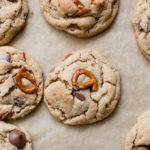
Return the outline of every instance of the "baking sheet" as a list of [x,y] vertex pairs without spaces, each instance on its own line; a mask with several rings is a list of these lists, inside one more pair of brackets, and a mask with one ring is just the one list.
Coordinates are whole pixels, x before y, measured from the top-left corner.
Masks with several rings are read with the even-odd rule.
[[39,106],[35,111],[25,118],[15,121],[10,122],[23,127],[24,127],[32,136],[34,150],[111,150],[120,150],[124,149],[124,142],[126,135],[131,127],[135,124],[137,116],[150,108],[150,62],[144,58],[137,47],[131,23],[132,16],[134,7],[138,0],[121,0],[119,13],[113,25],[108,30],[97,36],[89,39],[80,39],[59,31],[48,25],[42,16],[39,6],[39,0],[27,0],[30,8],[30,12],[26,26],[14,40],[10,45],[14,46],[21,50],[24,50],[38,62],[43,70],[45,78],[47,76],[51,67],[61,61],[63,55],[72,50],[76,50],[85,48],[98,50],[113,63],[117,66],[121,74],[121,98],[118,106],[115,112],[112,116],[105,120],[91,125],[79,126],[66,126],[52,118],[43,102]]

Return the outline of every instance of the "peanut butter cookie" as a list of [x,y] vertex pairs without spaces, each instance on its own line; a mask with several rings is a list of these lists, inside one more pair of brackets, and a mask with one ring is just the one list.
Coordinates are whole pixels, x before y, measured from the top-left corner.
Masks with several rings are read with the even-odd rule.
[[44,16],[48,23],[60,30],[63,30],[73,35],[83,38],[85,38],[93,36],[101,32],[107,28],[113,21],[117,14],[119,5],[119,0],[40,0],[40,2],[41,10]]
[[17,33],[17,32],[21,30],[24,25],[25,24],[28,13],[28,7],[26,1],[27,0],[0,0],[0,45],[4,45],[10,42]]
[[0,120],[6,120],[6,119],[10,120],[19,118],[23,117],[29,113],[34,109],[36,108],[40,101],[42,97],[43,93],[43,79],[42,72],[39,66],[35,61],[25,54],[25,52],[18,51],[18,50],[12,47],[8,47],[4,46],[6,47],[0,47]]
[[135,125],[131,130],[128,135],[126,139],[125,146],[125,150],[150,150],[150,111],[146,111],[148,112],[143,113],[138,119],[137,123]]
[[133,21],[132,22],[136,37],[137,42],[140,49],[143,54],[146,58],[150,59],[150,0],[140,0],[138,4],[136,6],[133,17]]
[[11,124],[5,123],[1,121],[0,122],[0,150],[20,150],[18,149],[25,150],[32,150],[32,143],[30,135],[23,129],[15,126]]
[[58,65],[57,67],[53,68],[47,78],[45,85],[45,102],[51,114],[57,119],[61,121],[65,124],[72,125],[88,124],[96,122],[102,120],[110,115],[114,110],[119,100],[120,96],[120,76],[118,71],[116,67],[107,61],[99,52],[90,50],[80,50],[82,51],[71,52],[64,57],[63,62]]

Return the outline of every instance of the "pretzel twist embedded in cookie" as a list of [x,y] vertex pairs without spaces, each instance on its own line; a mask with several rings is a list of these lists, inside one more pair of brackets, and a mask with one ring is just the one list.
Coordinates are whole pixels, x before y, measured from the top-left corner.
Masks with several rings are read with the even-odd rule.
[[74,0],[74,3],[79,7],[79,11],[78,11],[72,16],[79,16],[89,12],[90,11],[92,10],[86,7],[78,0]]
[[[25,93],[30,94],[31,94],[37,91],[38,88],[34,79],[33,76],[26,72],[25,73],[26,69],[25,66],[22,66],[18,73],[17,73],[16,77],[16,81],[17,85],[21,90],[22,91]],[[25,78],[29,80],[33,85],[31,88],[27,88],[24,86],[23,85],[21,81],[21,78]]]
[[[81,88],[85,88],[93,86],[92,87],[92,91],[97,91],[98,89],[98,85],[97,81],[95,77],[90,71],[82,69],[78,69],[80,70],[77,70],[74,74],[72,78],[72,84]],[[78,77],[82,74],[83,74],[87,75],[90,79],[90,80],[84,83],[78,83]]]
[[[80,16],[85,14],[91,11],[91,9],[86,7],[78,0],[74,0],[74,3],[79,7],[79,11],[78,11],[72,16]],[[91,3],[97,6],[104,4],[104,0],[91,0]]]

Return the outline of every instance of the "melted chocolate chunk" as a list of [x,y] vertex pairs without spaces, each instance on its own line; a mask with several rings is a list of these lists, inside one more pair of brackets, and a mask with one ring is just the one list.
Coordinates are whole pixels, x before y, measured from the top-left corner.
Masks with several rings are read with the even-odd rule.
[[9,54],[6,55],[6,59],[9,63],[11,60],[11,55]]
[[17,0],[9,0],[7,1],[13,2],[17,2]]
[[85,96],[80,93],[80,91],[73,91],[73,96],[78,98],[79,100],[84,101],[85,101]]
[[72,31],[74,31],[76,29],[80,29],[78,25],[76,24],[71,24],[68,28]]
[[147,32],[150,32],[150,20],[148,20],[147,23]]
[[134,149],[136,150],[150,150],[147,146],[139,146]]
[[24,102],[20,97],[14,96],[13,99],[14,99],[14,103],[16,106],[20,107],[25,104],[24,103]]
[[138,29],[140,31],[142,31],[143,30],[141,25],[140,24],[139,22]]
[[22,57],[25,62],[26,60],[26,55],[24,51],[22,54]]
[[12,112],[8,111],[7,112],[1,115],[0,117],[0,121],[3,121],[8,119],[8,117],[12,115]]
[[0,84],[2,84],[10,77],[8,76],[4,76],[6,77],[2,78],[2,80],[0,80]]

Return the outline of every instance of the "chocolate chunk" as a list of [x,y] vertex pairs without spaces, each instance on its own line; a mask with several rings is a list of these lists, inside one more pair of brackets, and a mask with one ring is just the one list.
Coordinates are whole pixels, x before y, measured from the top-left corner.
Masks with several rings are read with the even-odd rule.
[[150,150],[147,146],[139,146],[134,149],[136,150]]
[[17,87],[16,78],[14,76],[13,80],[15,84],[15,89],[19,88]]
[[148,20],[147,23],[147,32],[150,32],[150,20]]
[[115,3],[118,2],[118,0],[114,0],[113,5],[117,4]]
[[8,76],[5,77],[1,79],[3,80],[0,80],[0,84],[2,84],[10,77]]
[[6,55],[6,59],[9,63],[11,60],[11,55],[9,54]]
[[26,144],[26,140],[27,142],[26,137],[24,133],[20,131],[15,129],[16,130],[11,131],[9,135],[9,140],[11,144],[15,146],[19,149],[25,148],[24,147]]
[[7,0],[11,2],[16,2],[18,0]]
[[141,25],[140,24],[139,22],[138,29],[140,31],[142,31],[143,30]]
[[26,60],[26,55],[24,51],[22,54],[22,57],[25,62]]
[[78,98],[79,100],[84,101],[85,100],[85,96],[83,95],[78,91],[73,91],[73,96]]
[[24,102],[20,97],[14,96],[13,99],[14,99],[14,103],[16,106],[20,107],[25,104],[24,103]]
[[71,24],[68,28],[72,31],[74,31],[76,29],[80,29],[78,25],[76,24]]
[[7,120],[8,117],[12,115],[12,112],[8,111],[7,112],[1,115],[0,118],[1,121]]

